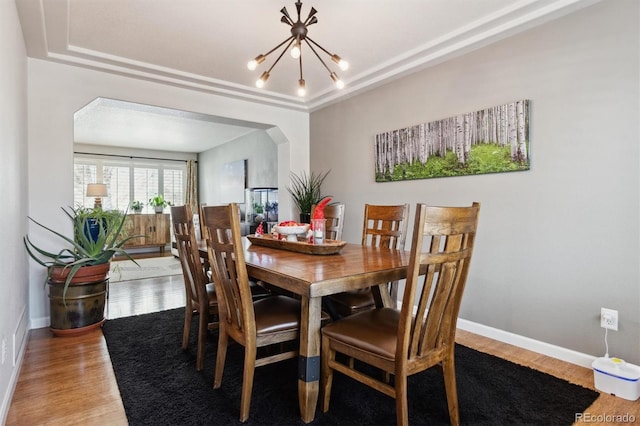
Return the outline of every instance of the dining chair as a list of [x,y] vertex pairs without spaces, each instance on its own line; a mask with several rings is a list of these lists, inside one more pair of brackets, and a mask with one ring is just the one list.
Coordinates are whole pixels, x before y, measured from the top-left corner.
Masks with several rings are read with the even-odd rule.
[[218,302],[213,284],[209,282],[206,272],[206,267],[203,263],[199,254],[192,211],[189,205],[171,206],[171,217],[173,225],[174,235],[184,279],[186,300],[182,344],[182,349],[187,350],[189,342],[192,320],[194,315],[198,315],[198,326],[196,360],[196,369],[200,371],[203,367],[207,330],[218,328]]
[[[361,243],[363,245],[404,250],[408,225],[409,205],[377,205],[365,204],[362,237]],[[375,308],[376,304],[374,292],[369,288],[330,295],[325,298],[325,306],[334,319],[345,317],[361,311]],[[397,300],[397,283],[389,283],[388,288],[392,301]]]
[[[342,235],[344,224],[345,204],[341,202],[337,202],[324,206],[324,216],[326,220],[325,228],[326,239],[338,240],[342,239]],[[311,210],[312,214],[311,218],[316,207],[314,204]]]
[[[476,233],[480,204],[475,202],[469,207],[433,207],[422,204],[417,205],[405,288],[400,311],[386,307],[362,312],[334,322],[322,328],[321,405],[323,412],[328,412],[334,371],[339,372],[396,399],[397,425],[408,425],[407,377],[440,364],[443,372],[450,424],[456,425],[460,424],[454,358],[456,325],[460,305],[468,274]],[[393,384],[371,376],[349,364],[338,362],[336,352],[382,370],[385,378],[394,375]]]
[[[238,205],[233,203],[225,206],[208,206],[203,208],[204,228],[209,260],[218,295],[220,324],[214,382],[215,390],[221,387],[229,338],[244,347],[244,365],[240,409],[240,422],[248,420],[249,414],[255,368],[297,356],[301,308],[300,301],[280,294],[259,300],[253,300],[243,252]],[[292,342],[291,348],[287,348],[286,342]],[[259,358],[258,349],[268,349],[268,351],[262,350]]]

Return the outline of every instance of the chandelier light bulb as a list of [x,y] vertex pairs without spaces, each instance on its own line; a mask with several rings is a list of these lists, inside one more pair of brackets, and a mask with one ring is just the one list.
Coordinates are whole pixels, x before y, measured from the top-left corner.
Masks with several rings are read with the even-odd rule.
[[335,72],[330,73],[330,77],[334,82],[337,88],[339,89],[343,89],[344,87],[344,82],[341,80],[340,79]]
[[290,52],[291,56],[295,59],[297,59],[300,57],[301,53],[300,45],[299,41],[296,41],[293,46],[293,47]]
[[261,88],[263,88],[265,84],[269,77],[269,74],[266,70],[256,82],[256,87]]
[[303,97],[306,95],[306,88],[305,81],[304,79],[300,79],[299,82],[298,90],[297,92],[298,96]]
[[255,70],[259,64],[260,64],[265,61],[265,56],[263,55],[258,55],[257,57],[247,63],[247,66],[249,70]]
[[349,63],[336,54],[335,54],[331,56],[332,61],[336,63],[340,68],[340,69],[344,71],[348,70],[349,66]]

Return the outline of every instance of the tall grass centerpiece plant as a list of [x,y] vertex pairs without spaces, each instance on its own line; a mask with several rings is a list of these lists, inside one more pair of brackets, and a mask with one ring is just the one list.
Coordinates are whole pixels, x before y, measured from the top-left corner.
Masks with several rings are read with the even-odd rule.
[[64,330],[80,329],[84,331],[89,327],[104,322],[104,306],[111,259],[117,254],[133,260],[123,247],[130,239],[138,236],[127,236],[124,227],[127,214],[116,210],[103,210],[99,208],[72,207],[62,210],[73,223],[73,238],[52,229],[30,217],[28,218],[39,227],[53,234],[61,240],[64,246],[56,252],[45,250],[35,244],[29,235],[25,235],[23,239],[27,253],[39,264],[47,268],[45,285],[49,284],[49,294],[51,313],[51,328],[54,334],[64,334]]
[[309,223],[310,219],[311,211],[312,206],[318,203],[325,197],[322,193],[321,187],[323,183],[330,171],[322,172],[316,174],[312,172],[308,175],[305,171],[300,174],[290,173],[291,185],[286,188],[292,197],[295,204],[299,210],[300,214],[300,222]]

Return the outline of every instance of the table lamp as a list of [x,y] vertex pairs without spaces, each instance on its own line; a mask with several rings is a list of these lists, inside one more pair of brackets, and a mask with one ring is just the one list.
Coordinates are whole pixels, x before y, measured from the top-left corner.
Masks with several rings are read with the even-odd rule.
[[95,201],[94,206],[95,209],[102,209],[101,201],[101,197],[107,197],[107,185],[103,183],[94,183],[87,185],[87,189],[86,196],[89,197],[95,197]]

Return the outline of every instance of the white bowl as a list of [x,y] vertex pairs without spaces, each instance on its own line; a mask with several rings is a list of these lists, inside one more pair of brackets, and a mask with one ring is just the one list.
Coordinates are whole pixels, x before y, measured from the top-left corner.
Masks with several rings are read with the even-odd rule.
[[309,229],[310,225],[308,224],[302,224],[297,226],[283,226],[275,225],[274,228],[276,232],[282,235],[286,235],[288,241],[297,241],[297,235],[302,234],[306,234]]

